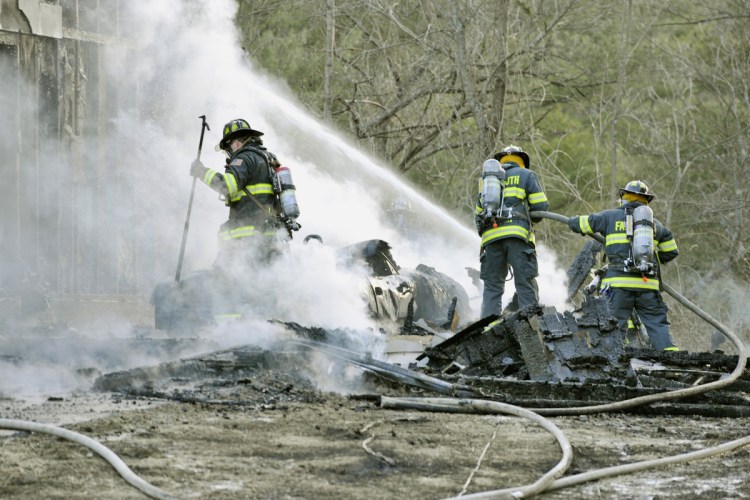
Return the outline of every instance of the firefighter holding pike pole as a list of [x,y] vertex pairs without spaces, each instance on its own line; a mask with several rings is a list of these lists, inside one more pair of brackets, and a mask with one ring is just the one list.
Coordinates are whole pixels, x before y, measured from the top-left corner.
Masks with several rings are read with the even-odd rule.
[[200,180],[219,194],[221,199],[229,209],[228,219],[221,227],[219,233],[219,252],[214,266],[235,276],[239,271],[270,263],[276,256],[283,253],[294,231],[301,229],[297,219],[300,213],[296,199],[295,189],[288,167],[282,166],[275,155],[266,149],[261,138],[263,132],[253,129],[245,119],[233,119],[224,126],[221,140],[218,146],[227,156],[223,172],[205,167],[198,157],[192,162],[190,172],[193,177]]

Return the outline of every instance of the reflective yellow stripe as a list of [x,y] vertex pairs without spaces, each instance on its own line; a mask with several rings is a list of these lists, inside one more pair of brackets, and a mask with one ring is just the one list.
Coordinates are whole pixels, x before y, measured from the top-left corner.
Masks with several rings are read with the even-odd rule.
[[482,236],[482,240],[481,244],[484,245],[496,239],[504,237],[516,236],[534,243],[535,239],[533,234],[523,227],[514,225],[509,225],[507,226],[502,226],[485,231]]
[[677,250],[676,240],[672,239],[664,242],[658,243],[658,250],[662,252],[672,251]]
[[677,351],[681,350],[677,347],[673,347],[668,347],[663,349],[663,351]]
[[529,203],[531,204],[535,204],[545,202],[549,201],[548,200],[545,194],[546,193],[541,192],[539,193],[533,193],[529,195]]
[[229,173],[225,173],[224,177],[228,192],[228,197],[231,201],[235,201],[239,199],[237,181],[233,174]]
[[628,236],[624,233],[613,233],[606,236],[606,241],[605,245],[607,246],[615,244],[629,244]]
[[273,194],[273,189],[272,184],[268,183],[261,183],[253,185],[249,185],[244,188],[247,192],[253,195],[266,194]]
[[579,219],[579,227],[582,233],[585,234],[593,234],[593,231],[589,225],[588,216],[580,216]]
[[211,186],[210,185],[213,179],[219,172],[215,170],[211,169],[208,169],[205,173],[203,178],[203,182],[207,185]]
[[238,319],[243,317],[242,313],[220,313],[222,314],[218,314],[214,315],[214,318],[219,321],[235,319]]
[[513,187],[506,187],[504,192],[506,198],[510,197],[517,198],[522,200],[526,198],[527,194],[525,190],[521,188]]
[[481,206],[477,205],[475,207],[475,215],[477,215],[482,212],[483,208]]
[[[259,184],[252,186],[248,186],[242,190],[238,191],[238,193],[230,200],[225,204],[229,205],[229,201],[236,202],[245,197],[252,195],[263,195],[261,194],[274,195],[272,185],[268,184]],[[271,213],[272,207],[268,206],[268,212]]]
[[246,237],[251,236],[256,234],[255,227],[253,226],[245,226],[237,228],[227,231],[223,231],[218,234],[223,240],[227,240]]
[[659,290],[659,279],[648,278],[644,279],[640,277],[634,277],[620,276],[618,277],[609,277],[602,280],[602,286],[609,286],[613,288],[631,288],[647,290]]
[[503,321],[503,317],[500,317],[487,325],[483,330],[482,333],[486,333],[492,329],[495,326],[499,324]]

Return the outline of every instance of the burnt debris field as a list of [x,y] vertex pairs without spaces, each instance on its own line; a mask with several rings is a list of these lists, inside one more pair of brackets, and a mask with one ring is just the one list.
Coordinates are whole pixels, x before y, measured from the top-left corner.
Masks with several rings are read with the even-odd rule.
[[[548,306],[518,311],[455,328],[456,301],[442,301],[443,317],[422,318],[407,309],[394,330],[381,329],[382,355],[374,357],[356,331],[303,325],[292,322],[247,320],[179,332],[140,328],[119,339],[96,340],[74,332],[35,328],[18,337],[4,336],[4,364],[21,376],[32,365],[36,376],[47,371],[77,387],[69,392],[39,390],[37,397],[4,395],[0,493],[5,498],[51,497],[154,498],[413,498],[541,496],[549,498],[696,498],[700,496],[742,498],[750,495],[744,474],[750,461],[750,402],[744,358],[722,352],[655,352],[637,330],[620,334],[598,295],[580,291],[585,280],[580,281],[573,310],[560,312]],[[228,332],[263,330],[259,343],[233,344]],[[122,351],[147,362],[122,362]],[[568,269],[572,284],[583,257]],[[370,258],[390,258],[384,246]],[[31,349],[43,340],[48,350]]]

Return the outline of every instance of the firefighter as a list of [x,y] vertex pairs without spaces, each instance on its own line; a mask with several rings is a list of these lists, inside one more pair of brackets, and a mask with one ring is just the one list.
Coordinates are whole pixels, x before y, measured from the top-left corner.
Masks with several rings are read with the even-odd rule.
[[[530,157],[518,146],[510,145],[492,156],[500,164],[503,188],[502,201],[493,214],[489,214],[488,200],[481,187],[475,210],[475,223],[481,239],[480,266],[480,277],[483,283],[481,318],[501,314],[502,302],[506,278],[511,267],[520,309],[538,305],[538,289],[536,281],[538,266],[532,225],[542,220],[533,216],[533,211],[547,211],[549,204],[535,173],[530,170]],[[483,178],[482,187],[489,180]]]
[[237,272],[236,265],[270,261],[275,256],[281,253],[293,230],[300,229],[295,219],[284,216],[280,200],[274,191],[273,180],[275,169],[279,164],[275,156],[264,147],[261,137],[263,133],[253,129],[245,119],[234,119],[225,125],[219,146],[228,156],[223,173],[204,166],[200,160],[193,160],[190,173],[220,194],[229,210],[228,220],[222,224],[219,233],[219,253],[214,267]]
[[618,327],[624,331],[634,310],[645,327],[652,346],[657,350],[672,351],[678,350],[671,334],[667,317],[668,309],[662,298],[660,286],[660,265],[673,260],[679,253],[672,233],[657,220],[647,221],[639,226],[646,230],[646,242],[651,244],[649,250],[651,261],[641,262],[639,268],[636,257],[639,252],[633,244],[633,232],[628,226],[638,226],[641,221],[632,219],[639,207],[647,207],[654,197],[645,183],[637,179],[626,184],[619,192],[621,202],[620,206],[590,215],[570,217],[568,223],[571,230],[584,235],[598,233],[605,238],[605,252],[609,263],[601,285],[609,299],[610,308],[618,323]]
[[412,219],[413,213],[411,203],[405,197],[399,196],[392,203],[388,211],[389,218],[399,234],[405,237],[410,236],[410,227],[412,223]]

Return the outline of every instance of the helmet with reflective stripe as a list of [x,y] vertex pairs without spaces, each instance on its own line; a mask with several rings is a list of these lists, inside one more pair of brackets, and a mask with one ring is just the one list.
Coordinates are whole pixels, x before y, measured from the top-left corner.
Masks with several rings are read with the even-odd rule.
[[243,119],[234,119],[226,124],[223,129],[223,136],[219,144],[219,147],[226,150],[228,147],[231,140],[237,137],[247,135],[255,137],[263,136],[263,133],[253,129],[247,121]]
[[634,180],[627,183],[624,187],[619,190],[619,195],[621,199],[625,193],[630,193],[634,194],[645,197],[650,203],[653,200],[654,196],[650,194],[648,186],[642,181],[638,180]]
[[530,160],[528,155],[521,147],[513,145],[509,145],[501,150],[500,152],[494,154],[493,158],[500,162],[501,164],[505,162],[503,162],[503,158],[509,156],[516,156],[521,158],[524,164],[519,166],[530,168]]

